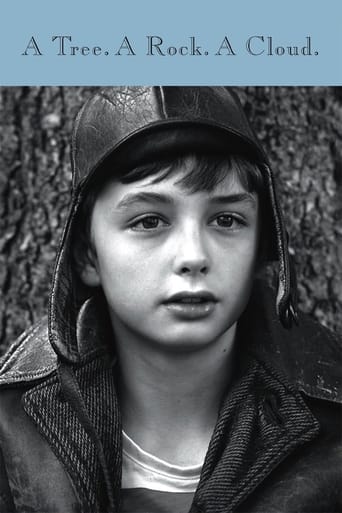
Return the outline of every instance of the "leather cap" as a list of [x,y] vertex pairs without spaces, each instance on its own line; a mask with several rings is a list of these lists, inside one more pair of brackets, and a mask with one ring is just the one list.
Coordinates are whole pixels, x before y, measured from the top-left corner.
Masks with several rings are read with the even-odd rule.
[[[130,167],[163,147],[167,151],[181,149],[182,138],[187,137],[183,142],[183,148],[197,149],[209,149],[237,153],[242,151],[257,160],[265,162],[266,158],[249,124],[236,95],[225,88],[197,87],[122,87],[109,89],[97,94],[84,105],[76,119],[72,142],[73,187],[76,188],[95,174],[100,164],[110,155],[115,156],[121,164],[123,163]],[[172,131],[176,134],[181,129],[182,137],[172,137]],[[140,148],[138,156],[136,147]]]
[[77,347],[77,316],[81,306],[77,288],[78,279],[71,265],[71,240],[73,227],[78,210],[88,189],[109,166],[102,165],[107,159],[111,160],[111,173],[120,172],[147,161],[187,151],[202,151],[223,154],[243,154],[259,165],[263,175],[273,222],[271,237],[271,258],[279,261],[279,275],[276,305],[278,315],[284,327],[290,327],[296,315],[294,274],[290,267],[286,233],[276,194],[273,175],[266,156],[244,113],[238,98],[234,92],[224,87],[159,87],[119,87],[107,88],[97,93],[84,104],[76,119],[72,137],[71,157],[73,176],[73,198],[70,212],[63,235],[55,267],[49,311],[49,336],[54,349],[62,358],[75,363],[80,359]]

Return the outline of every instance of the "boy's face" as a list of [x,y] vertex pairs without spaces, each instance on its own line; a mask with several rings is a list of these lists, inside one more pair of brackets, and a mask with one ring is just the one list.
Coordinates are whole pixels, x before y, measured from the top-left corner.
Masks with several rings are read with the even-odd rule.
[[96,200],[91,219],[91,235],[95,253],[94,268],[85,268],[82,277],[87,285],[101,285],[107,300],[114,331],[123,337],[132,336],[143,342],[157,344],[161,348],[169,350],[190,350],[206,346],[234,327],[248,301],[257,259],[259,232],[259,208],[257,195],[246,191],[234,172],[229,172],[225,179],[211,192],[204,191],[192,193],[177,183],[184,173],[184,168],[157,183],[153,183],[153,176],[130,184],[124,184],[113,181],[107,185]]

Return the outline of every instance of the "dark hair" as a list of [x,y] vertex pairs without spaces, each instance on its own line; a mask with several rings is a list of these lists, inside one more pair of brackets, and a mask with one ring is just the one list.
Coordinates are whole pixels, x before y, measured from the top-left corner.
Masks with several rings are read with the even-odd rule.
[[76,269],[80,268],[80,258],[75,257],[75,253],[80,256],[84,264],[90,251],[94,251],[91,240],[91,216],[96,200],[103,189],[109,181],[115,180],[126,185],[153,176],[152,183],[158,183],[174,173],[178,172],[180,168],[186,168],[187,161],[191,161],[189,168],[177,182],[182,187],[192,193],[202,191],[211,191],[233,170],[243,187],[249,192],[255,192],[259,196],[261,208],[261,217],[264,218],[262,211],[264,203],[265,187],[262,173],[258,166],[241,155],[226,155],[189,153],[172,159],[165,159],[138,166],[122,173],[116,170],[114,175],[112,169],[107,169],[110,164],[109,160],[101,165],[101,169],[96,170],[96,174],[105,177],[88,185],[88,191],[80,207],[75,225],[73,240],[73,247],[78,249],[74,253],[73,258]]

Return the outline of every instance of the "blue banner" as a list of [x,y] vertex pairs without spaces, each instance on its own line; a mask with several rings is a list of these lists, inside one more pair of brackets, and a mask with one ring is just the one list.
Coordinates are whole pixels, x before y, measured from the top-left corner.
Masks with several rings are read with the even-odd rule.
[[197,0],[169,1],[154,0],[121,2],[110,0],[85,0],[52,2],[45,0],[3,0],[0,24],[0,85],[48,85],[177,84],[284,85],[342,85],[342,27],[342,0],[327,0],[323,2],[308,0],[246,0],[201,2]]

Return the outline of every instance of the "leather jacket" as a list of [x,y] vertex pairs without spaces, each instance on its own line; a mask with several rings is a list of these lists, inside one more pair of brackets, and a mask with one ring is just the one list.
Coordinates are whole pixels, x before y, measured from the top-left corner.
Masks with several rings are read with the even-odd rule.
[[[241,320],[238,337],[239,365],[234,381],[224,397],[190,513],[265,512],[269,513],[320,512],[342,512],[341,417],[341,342],[338,337],[305,316],[300,314],[300,325],[289,331],[284,329],[278,321],[274,307],[273,292],[264,287],[256,287],[245,318]],[[98,318],[102,315],[96,300],[88,300],[78,319],[77,333],[79,352],[88,355],[79,365],[71,365],[56,355],[48,340],[47,325],[45,319],[21,336],[2,360],[0,376],[0,511],[6,513],[94,513],[120,511],[121,447],[120,411],[117,398],[115,353],[108,344],[108,334]]]

